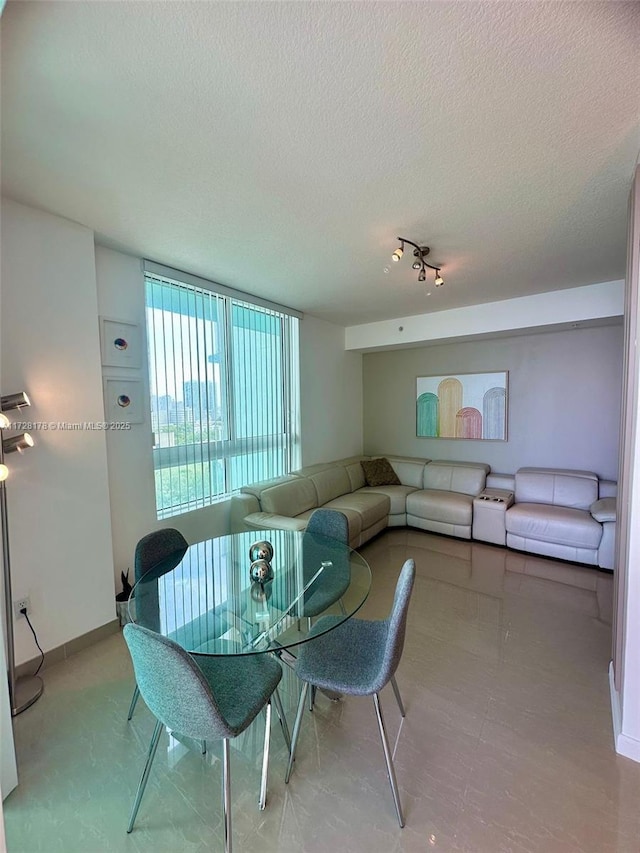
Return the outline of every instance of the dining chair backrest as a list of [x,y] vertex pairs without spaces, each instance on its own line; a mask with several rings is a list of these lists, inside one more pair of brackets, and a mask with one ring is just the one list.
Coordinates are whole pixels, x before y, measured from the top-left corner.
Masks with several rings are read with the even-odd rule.
[[188,543],[182,534],[175,528],[163,528],[145,535],[138,543],[135,550],[134,565],[134,576],[136,582],[151,568],[174,552],[188,549]]
[[123,632],[132,658],[137,685],[149,709],[157,719],[170,729],[197,740],[207,740],[233,737],[238,733],[223,717],[213,694],[203,674],[191,656],[173,641],[139,625],[130,623],[124,626]]
[[348,520],[344,513],[336,510],[324,509],[318,509],[311,516],[306,528],[306,532],[327,537],[348,545],[349,539]]
[[350,561],[348,523],[346,515],[340,511],[327,509],[317,509],[310,518],[303,537],[304,567],[305,581],[309,581],[317,572],[323,564],[329,564],[320,582],[314,585],[305,596],[300,614],[307,617],[317,616],[334,603],[346,592],[350,582]]
[[370,692],[377,692],[382,689],[394,675],[400,662],[404,646],[408,611],[410,600],[415,578],[415,564],[413,559],[408,559],[404,564],[398,578],[391,612],[385,622],[387,627],[385,644],[380,669]]

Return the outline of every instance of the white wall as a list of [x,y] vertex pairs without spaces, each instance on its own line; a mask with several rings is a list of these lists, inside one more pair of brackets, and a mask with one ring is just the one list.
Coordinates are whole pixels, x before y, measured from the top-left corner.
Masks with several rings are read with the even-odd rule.
[[[344,352],[344,328],[306,316],[300,323],[300,356],[302,463],[308,464],[360,453],[362,446],[362,358],[360,354]],[[210,507],[161,521],[156,520],[150,418],[146,413],[144,425],[132,425],[132,430],[108,433],[107,442],[115,572],[118,588],[121,571],[132,566],[135,546],[138,540],[152,529],[169,525],[179,528],[189,543],[225,534],[229,531],[229,501],[222,501]],[[96,260],[99,311],[101,315],[137,323],[145,328],[144,283],[141,260],[97,245]],[[138,371],[105,369],[105,374],[141,376],[148,394],[146,367]]]
[[[105,432],[85,429],[80,431],[32,429],[36,445],[26,453],[8,456],[11,474],[8,492],[13,597],[30,596],[31,618],[45,652],[115,619],[110,516]],[[97,319],[97,304],[93,232],[74,223],[9,201],[2,201],[2,393],[27,390],[33,405],[11,420],[78,423],[104,421]],[[24,618],[16,621],[16,660],[18,664],[38,655]]]
[[358,353],[345,352],[344,328],[305,315],[300,327],[300,345],[302,466],[362,454],[363,393],[362,386],[362,356]]
[[[495,472],[512,473],[522,466],[560,467],[592,470],[602,477],[617,479],[618,440],[622,374],[622,325],[616,325],[457,343],[364,354],[364,453],[392,453],[438,459],[455,459],[487,462]],[[501,371],[509,371],[508,442],[431,439],[416,437],[416,376]]]

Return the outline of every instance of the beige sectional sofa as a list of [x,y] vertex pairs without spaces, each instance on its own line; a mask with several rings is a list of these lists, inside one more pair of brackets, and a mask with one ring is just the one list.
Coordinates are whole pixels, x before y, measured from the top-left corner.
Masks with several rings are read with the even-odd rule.
[[599,479],[593,472],[522,468],[514,475],[492,474],[487,464],[423,459],[389,455],[388,459],[400,482],[395,484],[367,486],[362,463],[372,457],[358,456],[303,468],[285,477],[246,486],[232,499],[231,524],[233,530],[283,529],[304,530],[311,515],[319,507],[333,508],[344,513],[348,519],[350,544],[357,549],[387,527],[406,526],[466,539],[472,539],[474,500],[495,490],[510,496],[499,517],[507,547],[613,570],[615,537],[615,483]]
[[389,456],[389,460],[401,484],[367,486],[361,462],[370,457],[355,457],[301,469],[289,477],[243,488],[232,502],[232,525],[234,529],[288,529],[303,530],[310,516],[317,507],[340,509],[348,518],[351,547],[359,547],[388,526],[407,525],[469,539],[471,535],[473,498],[484,489],[488,465],[411,459]]

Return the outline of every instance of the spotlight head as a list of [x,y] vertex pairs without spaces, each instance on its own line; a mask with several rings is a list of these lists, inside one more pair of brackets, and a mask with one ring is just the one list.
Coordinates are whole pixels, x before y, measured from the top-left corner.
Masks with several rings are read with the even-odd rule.
[[22,452],[26,449],[34,446],[34,441],[29,433],[26,432],[3,440],[3,449],[6,454],[15,451]]
[[1,413],[0,414],[0,429],[7,429],[11,427],[11,424],[7,416]]
[[437,270],[436,273],[434,281],[435,286],[438,287],[442,286],[444,284],[444,280],[441,275],[440,270]]
[[423,283],[426,279],[426,273],[423,267],[420,272],[418,276],[418,281]]
[[30,400],[25,391],[13,394],[7,395],[0,397],[0,407],[2,411],[6,411],[26,407],[31,405]]
[[400,247],[396,249],[392,255],[392,261],[397,262],[400,260],[403,255],[404,251],[402,247]]
[[413,263],[412,267],[414,270],[418,270],[421,269],[422,264],[418,261],[417,260]]
[[7,466],[3,464],[0,464],[0,482],[2,482],[7,479],[9,474],[9,470]]

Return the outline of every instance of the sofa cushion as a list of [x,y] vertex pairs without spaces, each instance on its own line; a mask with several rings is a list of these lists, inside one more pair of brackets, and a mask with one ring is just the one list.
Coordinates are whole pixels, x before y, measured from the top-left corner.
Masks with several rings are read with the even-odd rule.
[[[259,511],[247,515],[244,520],[247,526],[255,530],[274,529],[279,530],[304,531],[308,519],[300,516],[294,517],[286,517],[282,515]],[[316,510],[308,510],[309,514]]]
[[351,486],[351,491],[353,492],[365,486],[366,484],[364,472],[360,461],[355,463],[351,463],[345,466],[345,469],[349,478]]
[[398,476],[387,458],[383,457],[360,462],[363,469],[366,482],[368,486],[395,485],[400,485],[400,480]]
[[342,466],[335,466],[309,476],[308,478],[313,484],[316,490],[318,506],[322,506],[333,499],[351,491],[351,483],[345,468]]
[[428,489],[410,493],[407,497],[407,514],[426,519],[461,526],[471,526],[472,519],[473,496],[457,492]]
[[243,486],[240,490],[242,494],[248,494],[253,496],[260,500],[263,492],[268,489],[280,484],[289,482],[292,480],[297,478],[292,475],[287,475]]
[[415,487],[420,490],[423,486],[423,480],[425,464],[430,460],[415,460],[408,458],[401,458],[389,457],[389,460],[402,485]]
[[261,509],[266,512],[294,517],[307,510],[318,506],[316,490],[312,482],[305,478],[296,478],[269,488],[261,493]]
[[362,516],[353,506],[347,505],[339,498],[327,504],[322,508],[339,510],[347,517],[349,532],[349,543],[352,547],[356,547],[359,542],[359,538],[362,531],[365,527]]
[[598,498],[598,476],[592,472],[555,469],[531,468],[520,468],[516,473],[516,481],[515,496],[516,503],[538,503],[587,510]]
[[528,539],[539,540],[551,543],[584,549],[598,549],[602,535],[602,526],[587,511],[568,507],[537,503],[516,503],[506,511],[506,532]]
[[337,498],[325,505],[325,508],[337,509],[346,513],[348,509],[356,512],[361,516],[363,531],[389,516],[390,500],[387,495],[374,492],[368,493],[360,490],[355,493],[350,493]]
[[389,486],[365,487],[357,492],[365,494],[369,492],[385,495],[390,499],[390,515],[404,514],[406,511],[406,502],[407,496],[417,490],[415,487],[402,485],[387,485]]
[[448,463],[432,462],[425,466],[424,472],[423,485],[425,489],[461,493],[473,496],[478,495],[485,488],[486,474],[485,466],[457,465]]
[[345,468],[349,465],[354,464],[359,464],[362,459],[367,459],[368,457],[360,455],[361,456],[354,456],[323,463],[316,463],[312,465],[308,465],[292,472],[293,475],[300,476],[309,477],[315,474],[332,468],[341,467]]

